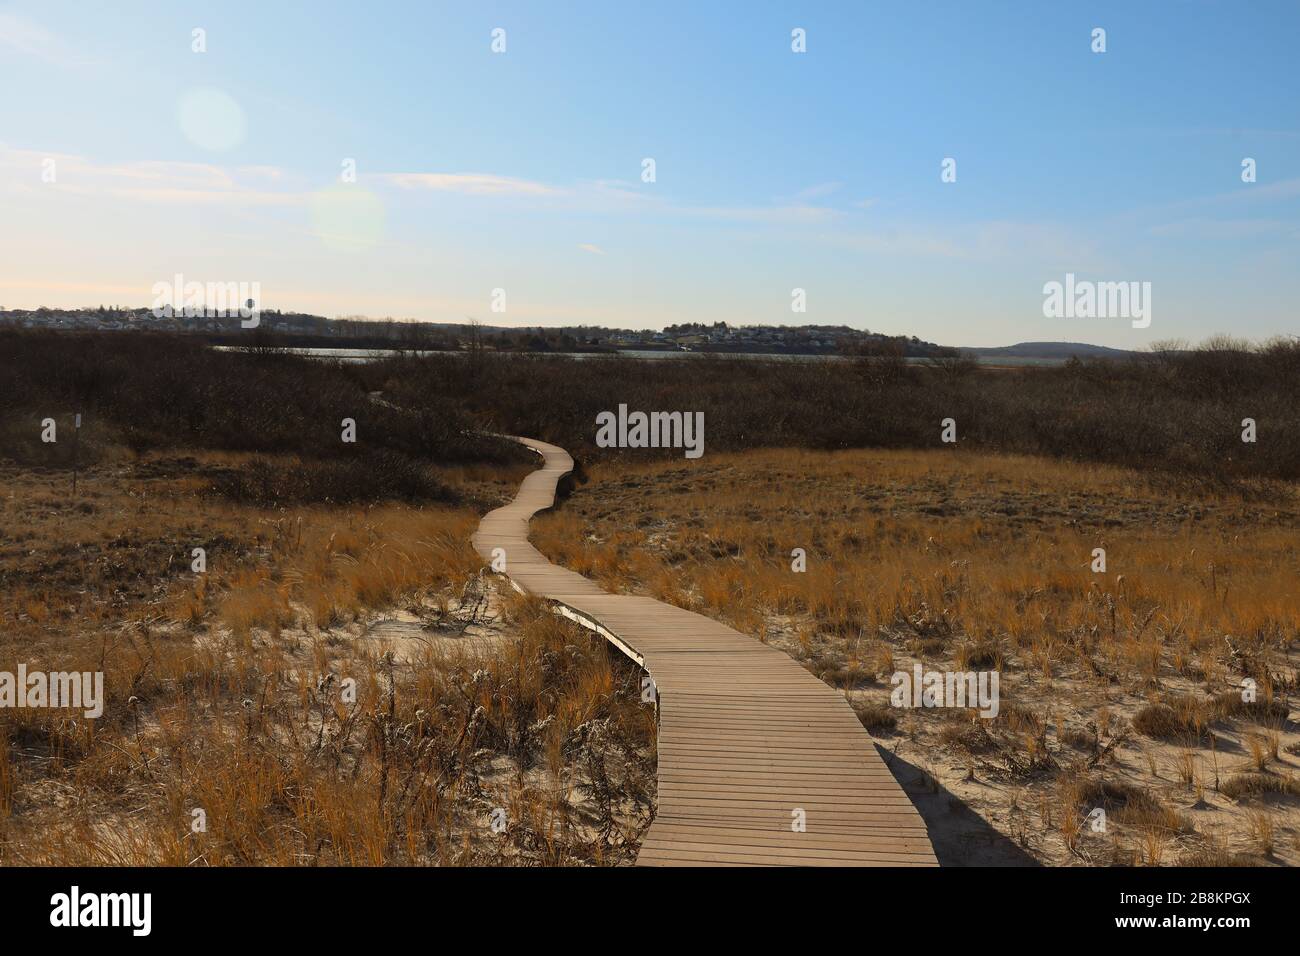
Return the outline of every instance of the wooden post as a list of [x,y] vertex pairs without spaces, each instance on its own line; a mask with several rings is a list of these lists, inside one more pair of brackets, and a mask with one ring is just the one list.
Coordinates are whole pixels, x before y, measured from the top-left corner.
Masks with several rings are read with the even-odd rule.
[[72,489],[74,497],[77,492],[77,488],[79,457],[79,430],[81,426],[81,413],[76,413],[74,419],[73,454],[73,484]]

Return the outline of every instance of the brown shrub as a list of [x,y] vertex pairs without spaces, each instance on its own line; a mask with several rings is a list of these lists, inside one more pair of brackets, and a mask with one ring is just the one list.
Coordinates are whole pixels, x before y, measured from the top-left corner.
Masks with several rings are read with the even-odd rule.
[[897,718],[892,708],[887,705],[868,701],[855,701],[852,707],[865,729],[873,733],[886,733],[894,731],[897,725]]

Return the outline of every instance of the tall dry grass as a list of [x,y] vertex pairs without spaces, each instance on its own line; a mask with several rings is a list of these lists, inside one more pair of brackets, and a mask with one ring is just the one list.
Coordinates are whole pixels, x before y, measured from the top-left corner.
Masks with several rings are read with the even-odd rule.
[[[512,636],[498,648],[430,642],[400,661],[388,654],[351,653],[330,639],[278,640],[264,632],[253,642],[233,633],[196,644],[141,628],[96,663],[91,648],[69,666],[105,667],[109,704],[99,722],[51,711],[13,711],[0,725],[0,861],[44,865],[247,865],[526,864],[581,865],[627,862],[634,856],[640,832],[649,821],[654,794],[653,715],[640,705],[637,671],[583,631],[541,608],[519,600],[509,611]],[[53,805],[42,797],[51,786],[78,797],[74,803]],[[500,831],[491,827],[496,809],[506,811]],[[355,700],[343,691],[355,680]]]
[[[865,725],[905,753],[917,750],[948,768],[944,785],[990,807],[995,820],[1017,819],[1006,836],[1050,861],[1170,863],[1208,838],[1174,810],[1189,786],[1234,842],[1256,845],[1242,802],[1284,798],[1296,787],[1297,726],[1291,721],[1300,664],[1300,606],[1293,598],[1300,575],[1300,495],[1279,485],[1266,494],[1173,484],[1159,475],[1031,458],[948,451],[813,452],[800,449],[707,455],[699,462],[599,462],[586,467],[588,479],[561,507],[534,520],[533,541],[553,560],[594,577],[607,589],[645,593],[723,621],[758,640],[774,643],[849,696]],[[994,721],[888,708],[889,677],[915,662],[940,670],[997,670],[1001,676],[1001,712]],[[998,802],[1007,785],[1037,796],[1039,830],[1030,838],[1023,818]],[[1082,820],[1101,801],[1113,811],[1110,832],[1099,842]],[[793,549],[806,551],[806,571],[793,570]],[[1106,550],[1105,572],[1092,570],[1096,548]],[[1246,679],[1254,681],[1255,701],[1242,697]]]
[[[653,716],[641,710],[635,671],[586,634],[533,606],[509,605],[484,636],[462,637],[468,623],[484,632],[482,563],[468,543],[479,514],[469,507],[438,503],[268,509],[206,496],[189,465],[148,456],[133,464],[100,463],[84,480],[80,502],[43,490],[48,475],[2,472],[5,527],[29,547],[0,555],[0,575],[20,585],[0,595],[5,627],[0,667],[105,672],[106,700],[98,721],[65,711],[7,709],[0,713],[0,863],[89,865],[616,864],[630,860],[654,802]],[[365,634],[373,615],[413,609],[436,627],[415,633],[392,655]],[[447,484],[486,497],[514,474],[472,467],[441,472]],[[207,546],[207,574],[191,572],[190,549]],[[506,810],[502,832],[492,829],[491,814]]]
[[[808,620],[819,633],[847,640],[888,632],[908,635],[916,644],[969,653],[994,642],[1020,657],[1038,655],[1045,674],[1057,663],[1079,664],[1122,680],[1158,677],[1177,661],[1184,671],[1214,670],[1228,635],[1265,678],[1269,662],[1300,632],[1300,606],[1291,598],[1300,568],[1300,505],[1293,496],[1261,503],[1226,494],[1171,501],[1135,473],[1103,468],[1080,469],[1039,459],[915,452],[822,454],[787,449],[710,457],[693,473],[676,464],[594,466],[590,488],[564,509],[538,518],[533,539],[553,558],[615,589],[632,587],[718,618],[762,638],[764,620],[785,615]],[[807,552],[806,573],[790,570],[795,547]],[[1092,571],[1094,548],[1106,549],[1106,573]],[[645,484],[657,488],[653,498],[638,491]]]

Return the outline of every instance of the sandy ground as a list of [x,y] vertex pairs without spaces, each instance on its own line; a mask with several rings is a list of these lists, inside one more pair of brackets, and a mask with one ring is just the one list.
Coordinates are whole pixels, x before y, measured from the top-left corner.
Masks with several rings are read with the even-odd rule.
[[[533,540],[556,561],[598,578],[604,587],[649,594],[722,619],[785,651],[846,694],[860,714],[886,713],[886,721],[863,720],[926,818],[941,862],[947,865],[1235,864],[1268,866],[1300,864],[1300,729],[1296,717],[1213,712],[1216,700],[1236,694],[1245,671],[1234,644],[1208,632],[1186,645],[1187,628],[1160,615],[1160,609],[1202,602],[1205,589],[1227,608],[1230,588],[1243,622],[1266,621],[1260,601],[1294,614],[1276,588],[1291,585],[1299,518],[1294,498],[1242,502],[1146,484],[1127,473],[1018,459],[943,458],[912,452],[813,453],[769,451],[707,458],[691,469],[675,462],[600,466],[554,515],[540,517]],[[1066,646],[980,636],[1001,650],[1001,715],[987,722],[961,710],[891,708],[890,675],[919,663],[927,670],[963,670],[957,652],[970,649],[984,596],[975,590],[938,597],[960,612],[932,603],[900,623],[886,615],[878,625],[785,610],[789,544],[810,542],[809,554],[831,557],[841,593],[885,580],[894,556],[940,570],[1015,560],[1029,543],[1049,541],[1048,557],[1066,548],[1087,557],[1091,536],[1103,536],[1113,553],[1129,555],[1128,581],[1111,573],[1103,597],[1073,596],[1073,572],[1008,564],[1008,575],[1030,601],[1061,597],[1043,612],[1087,626],[1092,610],[1144,590],[1124,633],[1094,660]],[[1133,726],[1145,708],[1163,699],[1193,701],[1212,715],[1202,734],[1153,735]],[[1292,632],[1268,664],[1282,715],[1290,708],[1300,667],[1300,643]],[[1277,550],[1252,567],[1248,539]],[[1266,783],[1278,791],[1253,793],[1233,789],[1240,783]],[[1016,612],[1000,604],[989,608],[1013,625]],[[921,572],[902,571],[897,578],[908,588]],[[908,597],[884,591],[885,606]]]

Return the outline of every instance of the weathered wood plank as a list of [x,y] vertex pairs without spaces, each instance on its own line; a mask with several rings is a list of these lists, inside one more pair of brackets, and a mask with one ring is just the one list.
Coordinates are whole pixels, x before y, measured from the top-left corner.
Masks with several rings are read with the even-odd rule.
[[842,695],[817,679],[789,656],[701,615],[645,597],[607,594],[587,578],[549,563],[527,540],[529,519],[554,504],[556,485],[574,466],[564,449],[531,439],[517,439],[543,457],[544,465],[525,479],[512,503],[485,516],[472,540],[477,551],[490,562],[497,547],[506,555],[505,573],[517,588],[551,601],[557,611],[600,633],[648,671],[659,692],[657,817],[645,834],[638,862],[643,865],[888,866],[935,866],[937,862],[924,823]]

